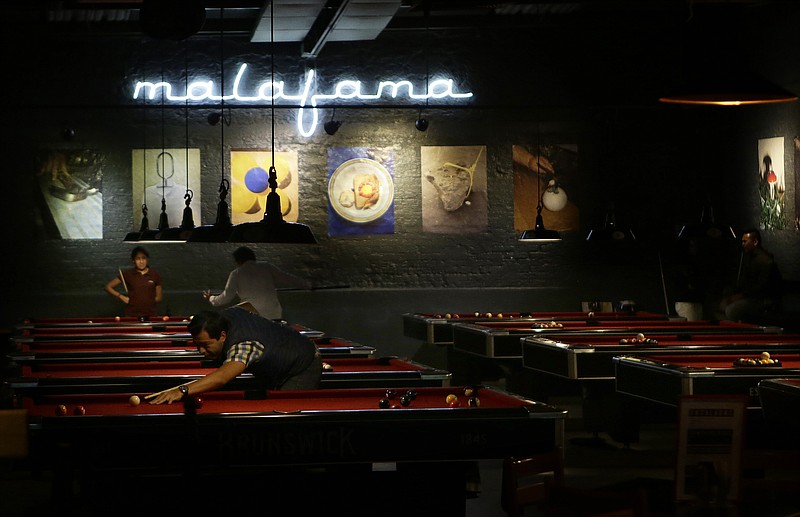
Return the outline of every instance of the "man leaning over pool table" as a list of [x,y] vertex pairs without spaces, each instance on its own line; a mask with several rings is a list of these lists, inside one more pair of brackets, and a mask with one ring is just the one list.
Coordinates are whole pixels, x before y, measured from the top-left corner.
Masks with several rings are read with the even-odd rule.
[[197,380],[144,397],[152,404],[175,403],[187,396],[217,390],[244,372],[250,373],[259,380],[263,388],[277,390],[301,390],[318,389],[323,369],[320,353],[313,341],[294,329],[252,313],[241,307],[232,307],[221,312],[203,311],[193,316],[188,325],[188,329],[198,350],[207,359],[214,361],[219,366],[216,370]]

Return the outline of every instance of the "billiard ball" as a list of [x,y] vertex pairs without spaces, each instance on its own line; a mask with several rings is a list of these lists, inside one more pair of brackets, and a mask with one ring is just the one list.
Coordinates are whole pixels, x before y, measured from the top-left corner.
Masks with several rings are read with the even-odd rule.
[[67,414],[67,408],[64,404],[60,404],[56,406],[55,410],[55,414],[58,416],[63,416]]
[[93,322],[94,321],[90,320],[89,319],[88,324],[93,324]]
[[385,394],[387,399],[392,400],[396,397],[396,391],[393,389],[387,389]]
[[401,406],[397,404],[392,404],[391,407],[391,409],[399,409]]
[[403,395],[400,400],[402,406],[407,407],[411,404],[412,399],[411,397],[407,395]]
[[405,395],[411,399],[411,400],[415,400],[416,399],[418,394],[416,390],[412,389],[410,389],[406,391]]
[[638,333],[636,337],[637,341],[643,341],[645,339],[645,335],[642,333]]
[[478,397],[473,396],[468,399],[468,405],[471,407],[479,407],[480,405],[480,401]]
[[141,402],[140,397],[136,395],[132,395],[129,399],[129,404],[132,406],[138,406],[140,403]]
[[118,316],[116,316],[115,319],[116,322],[118,322],[122,319]]
[[493,316],[491,312],[488,312],[484,315],[488,318],[491,318]]
[[448,406],[452,408],[455,408],[460,407],[461,403],[460,402],[457,398],[453,400],[449,402],[448,401]]
[[391,407],[391,404],[389,400],[387,399],[380,399],[379,404],[379,408],[383,409],[387,409]]
[[73,410],[73,414],[78,416],[83,415],[85,415],[86,411],[84,407],[80,405],[78,406],[76,406]]
[[445,401],[447,404],[451,404],[453,401],[457,401],[458,399],[458,397],[454,394],[448,394],[446,397]]
[[140,316],[139,319],[140,322],[147,322],[147,320],[148,320],[146,316]]
[[325,362],[322,363],[323,370],[329,370],[327,371],[333,370],[333,366],[326,362]]
[[167,315],[163,316],[162,321],[169,321],[169,316],[165,316]]
[[474,392],[474,389],[471,387],[465,387],[464,390],[464,395],[468,397],[472,396]]
[[203,404],[203,399],[200,397],[194,397],[193,400],[194,405],[196,409],[198,409],[202,408]]

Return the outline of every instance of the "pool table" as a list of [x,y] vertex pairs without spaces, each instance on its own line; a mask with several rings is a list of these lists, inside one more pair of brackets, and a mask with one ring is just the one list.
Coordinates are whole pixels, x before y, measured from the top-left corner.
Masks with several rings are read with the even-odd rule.
[[[43,362],[113,362],[146,361],[179,361],[199,359],[203,357],[196,349],[192,341],[174,342],[166,341],[91,341],[79,343],[65,343],[61,342],[45,343],[20,343],[17,350],[7,355],[13,363],[20,364]],[[343,338],[325,336],[321,337],[311,337],[319,349],[323,358],[344,357],[372,357],[377,350],[373,347],[359,344]]]
[[[386,389],[359,389],[269,392],[266,399],[247,399],[242,391],[214,392],[205,396],[200,409],[185,408],[183,404],[130,406],[127,393],[107,395],[58,395],[26,400],[29,424],[29,459],[34,469],[53,471],[54,495],[60,497],[71,490],[75,472],[84,474],[79,479],[95,478],[99,483],[87,483],[82,497],[101,506],[110,501],[135,509],[172,504],[184,510],[195,503],[210,511],[222,486],[242,486],[233,481],[243,471],[252,484],[256,478],[260,498],[279,497],[297,504],[297,497],[306,498],[301,509],[320,511],[339,505],[356,508],[366,504],[377,515],[465,515],[465,471],[477,460],[529,455],[556,450],[563,445],[565,411],[490,387],[477,387],[480,406],[449,407],[444,400],[448,394],[460,394],[463,401],[463,388],[420,388],[409,406],[382,410],[378,405]],[[66,416],[56,416],[55,409],[60,403],[70,409]],[[79,405],[85,409],[85,415],[75,416],[71,409]],[[299,483],[299,489],[281,481],[288,478]],[[158,477],[147,482],[146,473],[156,473]]]
[[[787,436],[791,436],[792,442],[796,444],[800,435],[800,377],[792,377],[788,378],[770,378],[761,380],[758,385],[758,393],[765,421],[777,427],[785,428]],[[800,447],[795,444],[795,448]]]
[[717,334],[713,333],[649,333],[643,333],[644,340],[638,341],[637,334],[621,335],[596,335],[530,336],[522,338],[522,361],[525,368],[569,379],[586,380],[613,379],[616,375],[613,357],[623,355],[644,355],[651,357],[670,354],[735,354],[752,355],[766,350],[772,352],[800,352],[800,334],[748,333]]
[[124,316],[74,317],[62,317],[26,318],[15,326],[18,328],[35,328],[58,327],[104,326],[141,324],[145,325],[150,324],[163,324],[167,317],[169,322],[180,322],[188,319],[188,316],[156,315],[143,320],[139,318]]
[[[19,376],[8,379],[5,384],[16,397],[71,393],[115,393],[135,391],[143,395],[170,388],[202,377],[215,369],[207,360],[196,360],[179,362],[53,363],[30,363],[22,366]],[[393,357],[377,357],[373,358],[338,358],[326,359],[320,388],[328,389],[375,387],[398,388],[429,386],[436,387],[449,386],[451,376],[449,372],[432,368],[410,360]],[[226,386],[226,390],[256,390],[260,387],[252,374],[242,374]]]
[[731,353],[727,354],[667,354],[655,356],[619,356],[614,358],[617,392],[662,404],[677,407],[682,395],[707,394],[745,395],[749,397],[749,407],[760,407],[758,392],[759,382],[770,378],[800,377],[800,353],[777,351],[770,355],[780,361],[780,366],[737,366],[733,363],[740,358],[757,358],[760,354]]
[[[43,329],[38,333],[29,329],[21,331],[11,336],[11,341],[17,343],[78,343],[90,341],[157,341],[168,340],[176,342],[191,340],[191,336],[185,325],[158,330],[146,326],[141,328],[126,326],[110,326],[87,329],[82,327],[57,329]],[[319,337],[324,336],[324,332],[314,330],[299,324],[287,324],[292,328],[309,337]]]
[[512,312],[505,311],[493,312],[449,312],[443,311],[439,313],[403,313],[403,330],[406,337],[417,339],[430,344],[449,344],[453,342],[453,334],[452,325],[456,323],[510,322],[523,321],[527,322],[558,321],[572,320],[576,321],[639,320],[645,319],[649,320],[668,319],[668,315],[645,312],[601,312],[555,311]]
[[588,322],[581,321],[515,322],[487,322],[471,324],[457,323],[452,325],[454,350],[473,355],[490,358],[522,359],[521,339],[530,336],[569,336],[574,334],[607,335],[628,335],[660,333],[690,333],[695,334],[734,333],[765,333],[776,334],[780,332],[781,328],[726,321],[702,321],[669,320],[613,321],[609,320]]

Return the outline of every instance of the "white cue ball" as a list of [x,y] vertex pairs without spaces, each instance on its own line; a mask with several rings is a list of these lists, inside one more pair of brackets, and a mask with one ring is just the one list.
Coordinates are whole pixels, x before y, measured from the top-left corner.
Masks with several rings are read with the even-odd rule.
[[115,319],[115,321],[119,322],[122,319],[118,316],[116,316]]
[[129,402],[131,406],[138,406],[140,403],[140,397],[136,395],[132,395],[129,399]]

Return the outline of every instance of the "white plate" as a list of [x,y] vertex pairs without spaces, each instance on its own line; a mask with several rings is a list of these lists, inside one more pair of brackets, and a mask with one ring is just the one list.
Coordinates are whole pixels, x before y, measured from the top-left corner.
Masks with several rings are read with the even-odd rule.
[[[391,175],[379,162],[365,158],[355,158],[341,164],[330,177],[328,189],[329,200],[336,213],[350,222],[361,223],[372,221],[382,216],[390,207],[393,200],[393,181]],[[379,183],[379,197],[377,203],[367,208],[359,209],[355,205],[349,206],[342,205],[341,198],[354,191],[353,179],[358,174],[375,174]]]

